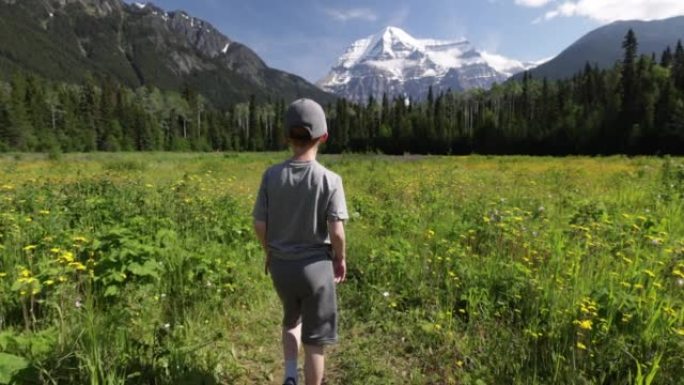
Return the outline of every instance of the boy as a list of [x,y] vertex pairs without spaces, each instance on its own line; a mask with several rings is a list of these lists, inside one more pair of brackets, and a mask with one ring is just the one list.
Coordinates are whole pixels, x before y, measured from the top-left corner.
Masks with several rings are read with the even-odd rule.
[[338,175],[328,170],[316,161],[318,146],[328,138],[325,114],[321,106],[309,99],[299,99],[289,106],[285,119],[285,128],[294,153],[291,159],[267,169],[263,176],[253,213],[255,231],[266,253],[265,272],[270,273],[275,288],[282,302],[284,313],[283,320],[282,341],[285,364],[285,376],[284,385],[297,385],[297,359],[300,343],[304,343],[305,359],[305,385],[321,385],[324,368],[324,346],[337,342],[337,313],[335,284],[345,281],[346,272],[345,236],[343,223],[348,217],[342,181]]

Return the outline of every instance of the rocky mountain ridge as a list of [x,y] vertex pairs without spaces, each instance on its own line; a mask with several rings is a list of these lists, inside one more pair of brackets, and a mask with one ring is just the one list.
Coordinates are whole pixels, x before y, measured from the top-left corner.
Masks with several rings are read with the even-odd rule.
[[[624,52],[622,48],[622,43],[629,29],[635,32],[638,43],[638,53],[648,55],[655,54],[657,61],[668,45],[674,50],[678,40],[684,41],[684,15],[660,20],[645,21],[639,20],[619,21],[598,28],[588,33],[564,50],[557,56],[529,71],[534,78],[562,79],[571,77],[583,70],[587,63],[602,69],[612,68],[616,62],[622,60]],[[513,78],[520,78],[520,74]]]
[[8,78],[16,70],[34,72],[49,79],[71,82],[83,81],[87,76],[110,77],[130,87],[150,85],[163,89],[176,90],[190,87],[217,105],[222,106],[246,100],[252,95],[265,99],[290,99],[306,96],[325,102],[333,100],[333,96],[324,92],[301,77],[271,68],[250,48],[224,35],[208,22],[194,17],[183,11],[166,11],[150,3],[126,3],[120,0],[0,0],[0,77]]

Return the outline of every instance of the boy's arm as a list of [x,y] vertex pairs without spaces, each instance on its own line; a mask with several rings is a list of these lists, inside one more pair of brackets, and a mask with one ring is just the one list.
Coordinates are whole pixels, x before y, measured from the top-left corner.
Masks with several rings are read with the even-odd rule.
[[344,221],[328,221],[328,228],[331,242],[334,254],[333,263],[335,278],[335,282],[339,283],[344,281],[346,277],[346,243],[344,227]]
[[266,255],[265,260],[265,274],[268,275],[269,271],[270,259],[270,255],[268,251],[267,240],[267,225],[265,221],[255,220],[254,223],[254,229],[258,239]]

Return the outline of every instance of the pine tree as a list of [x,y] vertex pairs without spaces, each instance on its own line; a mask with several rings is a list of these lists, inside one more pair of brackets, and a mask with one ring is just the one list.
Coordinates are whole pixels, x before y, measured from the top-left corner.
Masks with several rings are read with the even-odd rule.
[[33,150],[46,151],[59,150],[56,136],[51,128],[51,114],[50,107],[47,103],[47,95],[46,82],[42,79],[32,74],[27,76],[26,81],[25,105],[29,120],[33,128],[36,141],[36,146]]
[[636,93],[637,91],[637,74],[636,63],[638,44],[636,37],[632,29],[630,29],[625,37],[622,46],[624,50],[624,57],[622,63],[622,76],[621,80],[622,98],[622,120],[624,129],[628,132],[632,130],[632,125],[638,122],[637,99]]
[[10,150],[10,144],[6,141],[9,135],[8,131],[11,124],[9,114],[9,107],[6,99],[4,93],[0,90],[0,152]]
[[29,151],[34,149],[35,138],[34,135],[34,129],[31,123],[29,113],[26,107],[26,78],[22,73],[17,73],[12,77],[9,107],[9,125],[5,133],[5,142],[13,149],[21,151]]
[[263,127],[260,122],[257,112],[256,100],[255,95],[251,95],[249,101],[248,125],[249,135],[249,149],[252,151],[258,151],[263,149]]
[[668,47],[662,52],[661,58],[660,65],[665,68],[669,68],[672,64],[673,60],[673,56],[672,51],[670,46],[666,46]]
[[386,92],[383,93],[383,94],[381,106],[382,110],[381,111],[381,117],[380,124],[389,126],[390,114],[391,114],[389,101],[388,96]]
[[282,150],[284,147],[286,134],[284,131],[284,124],[285,102],[282,98],[276,102],[275,107],[275,114],[272,133],[271,142],[273,147],[272,150]]
[[675,87],[684,93],[684,48],[681,40],[679,40],[676,47],[673,62],[672,75]]
[[78,127],[82,151],[94,151],[98,149],[97,145],[98,141],[98,135],[102,131],[98,128],[100,121],[98,111],[97,90],[93,79],[90,76],[81,87],[80,91],[79,110],[79,119],[80,123]]
[[401,131],[400,128],[403,122],[405,113],[405,99],[400,96],[394,98],[393,103],[394,105],[392,109],[393,113],[392,114],[391,122],[392,132],[392,136],[395,141],[399,139]]

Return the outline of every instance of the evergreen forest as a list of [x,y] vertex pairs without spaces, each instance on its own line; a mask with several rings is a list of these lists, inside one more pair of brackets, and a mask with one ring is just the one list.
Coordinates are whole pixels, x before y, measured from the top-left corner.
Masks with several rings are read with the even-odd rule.
[[[341,99],[326,105],[331,137],[325,148],[325,152],[380,152],[388,154],[526,154],[535,155],[684,154],[684,48],[681,41],[659,53],[638,56],[638,38],[630,29],[623,41],[624,56],[613,68],[604,70],[588,64],[572,78],[556,81],[532,78],[527,72],[520,81],[509,81],[487,90],[474,90],[466,92],[429,92],[427,100],[413,101],[403,97],[370,99],[363,105]],[[6,74],[9,83],[0,83],[0,151],[52,152],[129,151],[273,151],[285,148],[282,116],[289,100],[260,100],[252,96],[247,103],[237,103],[226,109],[215,108],[198,90],[187,86],[176,92],[162,91],[153,87],[129,88],[109,78],[92,74],[81,84],[58,83],[31,73]]]

